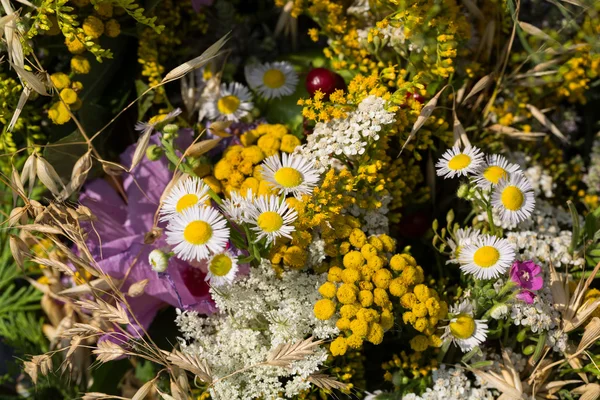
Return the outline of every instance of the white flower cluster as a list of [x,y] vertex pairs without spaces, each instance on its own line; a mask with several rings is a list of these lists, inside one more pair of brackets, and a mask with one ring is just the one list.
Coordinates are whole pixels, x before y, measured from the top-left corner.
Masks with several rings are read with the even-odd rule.
[[588,172],[584,175],[583,179],[584,183],[588,186],[589,192],[597,194],[600,193],[600,139],[596,139],[593,144],[592,151],[590,155],[590,161],[589,168]]
[[334,119],[325,123],[317,123],[312,134],[308,136],[307,143],[295,151],[303,155],[307,159],[313,161],[318,171],[322,173],[334,165],[334,157],[346,157],[351,160],[365,153],[370,144],[380,139],[379,133],[385,126],[394,123],[394,113],[385,110],[385,100],[376,96],[369,96],[359,104],[357,110],[350,112],[347,118],[341,119]]
[[528,326],[535,333],[548,331],[547,343],[553,347],[555,351],[563,351],[566,349],[567,335],[560,332],[560,323],[561,317],[559,312],[554,308],[552,295],[548,286],[545,286],[537,292],[532,304],[528,304],[523,302],[516,302],[511,305],[511,318],[516,326]]
[[553,189],[554,189],[556,185],[553,180],[552,176],[548,174],[546,169],[539,165],[534,165],[524,170],[524,174],[529,181],[534,191],[536,196],[543,194],[546,198],[550,198],[554,197]]
[[546,265],[551,262],[557,269],[563,265],[576,266],[584,266],[585,260],[580,257],[573,258],[569,251],[572,235],[571,231],[561,231],[554,233],[549,232],[545,234],[534,231],[517,231],[515,232],[507,232],[506,235],[508,241],[514,244],[522,259],[529,259],[541,265]]
[[355,204],[352,205],[348,210],[349,213],[355,217],[359,218],[363,223],[362,229],[365,230],[368,235],[376,235],[389,233],[389,220],[387,216],[389,209],[388,207],[392,200],[392,196],[387,195],[385,196],[375,196],[376,200],[380,202],[381,206],[375,210],[370,210],[364,209]]
[[[224,377],[239,370],[265,361],[269,352],[281,343],[295,343],[311,335],[317,338],[326,339],[338,334],[334,320],[324,321],[317,320],[313,313],[313,305],[320,297],[317,289],[325,280],[325,276],[310,275],[296,271],[285,272],[278,278],[269,262],[264,260],[260,267],[252,269],[249,275],[233,282],[230,286],[211,289],[211,294],[220,310],[219,314],[206,318],[198,316],[195,312],[179,312],[176,321],[183,336],[181,350],[206,360],[216,378]],[[218,382],[211,389],[212,397],[218,399],[237,400],[253,398],[275,399],[292,397],[308,387],[307,376],[317,371],[327,358],[326,350],[318,348],[311,357],[293,363],[290,369],[268,366],[254,367]]]
[[432,372],[433,386],[420,396],[413,394],[409,394],[402,397],[403,400],[444,400],[453,399],[476,400],[493,400],[495,397],[492,391],[484,387],[480,387],[479,382],[475,382],[466,375],[466,370],[463,368],[446,367],[446,365],[441,365],[439,369]]

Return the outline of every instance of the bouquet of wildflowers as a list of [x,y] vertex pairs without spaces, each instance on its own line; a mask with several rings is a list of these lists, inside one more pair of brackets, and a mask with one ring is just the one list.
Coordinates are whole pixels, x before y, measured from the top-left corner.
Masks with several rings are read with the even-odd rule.
[[3,197],[0,236],[0,365],[0,394],[13,398],[86,399],[244,400],[354,398],[386,400],[497,399],[600,399],[600,140],[600,121],[594,111],[600,104],[600,3],[588,0],[349,0],[207,0],[146,2],[135,0],[1,0],[0,27],[5,62],[0,67],[0,193]]

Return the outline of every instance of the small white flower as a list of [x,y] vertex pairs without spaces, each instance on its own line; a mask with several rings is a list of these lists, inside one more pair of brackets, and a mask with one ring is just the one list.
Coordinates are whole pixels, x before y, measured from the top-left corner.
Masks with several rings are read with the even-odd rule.
[[254,196],[252,189],[248,188],[245,197],[236,191],[231,191],[229,194],[229,198],[225,199],[220,206],[225,215],[232,221],[239,225],[240,224],[249,220],[246,215],[248,210],[253,206],[252,204]]
[[298,81],[298,75],[291,64],[287,62],[274,62],[272,63],[258,64],[247,66],[245,72],[246,79],[250,88],[257,91],[261,96],[267,99],[277,98],[293,94],[296,88]]
[[214,255],[208,262],[208,271],[205,280],[209,282],[213,286],[220,286],[231,283],[235,278],[238,271],[238,260],[236,256],[227,251],[222,253]]
[[535,207],[535,198],[533,190],[527,179],[522,175],[513,175],[506,179],[502,179],[496,187],[494,187],[492,194],[492,204],[498,211],[502,220],[505,222],[516,224],[530,217]]
[[195,177],[188,177],[187,179],[179,181],[170,191],[164,201],[160,211],[161,216],[160,221],[169,221],[175,214],[180,214],[189,207],[200,206],[208,200],[208,194],[209,187],[205,184],[203,180]]
[[469,227],[465,229],[459,228],[454,234],[454,239],[449,239],[448,243],[452,251],[452,259],[448,260],[447,263],[457,263],[461,251],[465,245],[473,243],[481,234],[480,230]]
[[451,340],[464,352],[468,352],[485,341],[487,337],[488,328],[487,321],[474,319],[472,302],[464,300],[457,305],[451,307],[450,312],[452,318],[446,327],[442,339],[447,339]]
[[160,273],[165,272],[168,266],[169,257],[162,251],[158,249],[155,249],[149,253],[149,262],[153,271]]
[[169,223],[166,229],[167,243],[173,246],[175,254],[181,259],[187,261],[197,260],[198,261],[209,258],[210,254],[220,253],[224,250],[229,238],[229,229],[227,226],[227,222],[221,214],[215,209],[211,207],[192,207],[186,209],[180,214],[175,215]]
[[279,155],[274,155],[263,161],[261,173],[263,179],[269,182],[282,193],[285,195],[291,193],[298,198],[305,194],[311,194],[319,179],[319,175],[313,164],[301,155],[298,155],[283,153],[280,160]]
[[486,162],[480,166],[476,173],[476,177],[475,179],[477,186],[485,190],[488,190],[499,183],[501,179],[505,179],[520,171],[519,166],[508,162],[505,157],[495,154],[486,157]]
[[211,95],[205,104],[206,109],[206,113],[209,119],[227,120],[236,122],[248,114],[252,110],[253,106],[251,92],[242,84],[235,82],[228,84],[222,84],[218,93]]
[[295,229],[291,224],[297,219],[297,211],[288,208],[286,200],[280,202],[279,196],[271,195],[269,196],[261,196],[256,198],[247,212],[247,221],[254,226],[252,230],[258,233],[257,240],[267,237],[267,243],[274,242],[277,238],[282,237],[291,238],[291,234]]
[[444,176],[444,178],[452,178],[461,176],[465,176],[470,173],[474,173],[480,166],[483,162],[483,153],[476,147],[466,147],[462,152],[458,146],[455,146],[451,149],[447,150],[436,164],[437,172],[437,176]]
[[515,251],[511,243],[504,239],[489,235],[482,235],[473,242],[464,246],[459,253],[458,260],[461,265],[461,270],[465,273],[474,275],[478,279],[487,279],[496,278],[500,275],[505,273],[510,267],[515,258]]

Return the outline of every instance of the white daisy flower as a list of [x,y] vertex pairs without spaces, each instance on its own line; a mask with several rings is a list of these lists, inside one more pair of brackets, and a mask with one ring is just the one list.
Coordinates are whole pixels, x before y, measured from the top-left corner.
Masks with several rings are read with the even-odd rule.
[[509,163],[507,159],[500,155],[494,154],[486,157],[486,162],[482,165],[480,167],[476,173],[475,181],[477,186],[485,190],[488,190],[499,183],[501,179],[505,179],[520,171],[519,166],[513,163]]
[[451,340],[464,352],[468,352],[485,341],[487,337],[488,329],[487,321],[474,319],[472,303],[468,300],[464,300],[459,304],[451,307],[450,312],[452,318],[449,323],[445,328],[445,332],[442,336],[443,340],[447,339]]
[[176,214],[170,221],[166,229],[166,242],[174,247],[173,251],[178,258],[187,261],[197,260],[198,261],[209,258],[210,254],[220,253],[224,250],[229,238],[230,231],[226,220],[215,208],[209,207],[191,207],[186,209],[180,214]]
[[287,62],[272,62],[274,63],[257,64],[246,66],[245,71],[246,80],[251,88],[259,93],[263,97],[267,99],[277,98],[293,94],[296,88],[298,81],[298,75],[291,64]]
[[268,157],[263,163],[261,173],[263,179],[269,182],[282,193],[285,195],[291,193],[298,198],[305,194],[311,194],[319,179],[318,171],[314,168],[314,164],[301,155],[297,155],[283,153],[280,160],[279,154]]
[[465,176],[470,173],[474,173],[480,166],[483,162],[483,153],[476,147],[466,147],[462,152],[458,146],[455,146],[451,149],[447,150],[436,164],[437,172],[437,176],[444,176],[444,178],[452,178],[461,176]]
[[492,192],[492,205],[499,213],[500,217],[504,222],[516,224],[530,217],[535,207],[535,198],[533,188],[525,176],[516,174],[506,179],[501,179],[498,185],[495,186]]
[[175,214],[180,214],[186,209],[190,207],[199,206],[203,205],[208,199],[208,194],[209,187],[205,184],[203,180],[195,177],[188,177],[187,179],[181,180],[171,189],[168,195],[163,202],[160,212],[161,216],[160,221],[169,221]]
[[458,263],[458,258],[463,247],[474,242],[477,238],[481,236],[480,230],[469,227],[465,229],[459,228],[454,234],[454,239],[449,239],[448,243],[452,251],[452,259],[448,260],[447,263]]
[[474,275],[478,279],[489,279],[496,278],[500,275],[505,273],[510,267],[515,258],[515,251],[513,245],[505,239],[490,235],[481,235],[472,242],[463,246],[458,256],[458,260],[461,265],[461,270],[465,273]]
[[245,197],[241,195],[236,191],[232,191],[229,195],[230,197],[224,200],[220,206],[223,211],[228,218],[237,224],[240,224],[247,221],[246,215],[246,211],[252,207],[252,202],[253,196],[252,189],[248,189]]
[[249,113],[253,108],[252,97],[250,91],[243,85],[237,82],[233,82],[228,85],[222,84],[218,93],[212,95],[205,104],[206,108],[206,113],[209,119],[216,120],[225,120],[237,122]]
[[227,251],[222,253],[214,255],[208,262],[208,271],[205,280],[213,286],[220,286],[232,283],[238,271],[238,258],[228,251]]
[[255,226],[251,229],[257,233],[257,240],[267,237],[267,243],[273,242],[280,237],[284,237],[291,238],[291,234],[295,229],[291,224],[297,219],[297,212],[289,208],[286,201],[280,202],[279,197],[274,195],[269,196],[261,196],[255,199],[246,213],[247,217],[249,223]]

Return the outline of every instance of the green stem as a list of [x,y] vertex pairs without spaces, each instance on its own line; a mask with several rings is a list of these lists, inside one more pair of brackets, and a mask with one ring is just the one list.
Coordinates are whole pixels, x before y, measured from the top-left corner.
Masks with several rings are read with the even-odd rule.
[[496,236],[496,227],[494,223],[492,211],[491,207],[487,206],[486,209],[488,218],[489,228],[490,226],[490,231],[492,235]]

